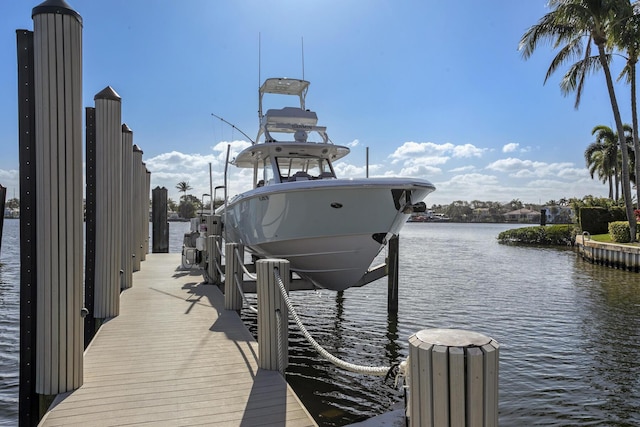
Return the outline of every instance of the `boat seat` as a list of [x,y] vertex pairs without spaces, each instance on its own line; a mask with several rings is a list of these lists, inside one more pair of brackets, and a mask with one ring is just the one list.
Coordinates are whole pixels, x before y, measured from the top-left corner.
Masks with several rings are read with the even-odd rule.
[[317,125],[317,114],[314,112],[295,107],[285,107],[281,109],[271,109],[267,110],[265,115],[266,123],[272,123],[284,121],[294,123],[302,123],[310,125]]
[[311,178],[309,174],[305,172],[301,171],[298,171],[288,179],[288,182],[300,181],[304,180],[308,180]]
[[318,179],[324,179],[335,178],[334,174],[331,172],[326,171],[319,174]]

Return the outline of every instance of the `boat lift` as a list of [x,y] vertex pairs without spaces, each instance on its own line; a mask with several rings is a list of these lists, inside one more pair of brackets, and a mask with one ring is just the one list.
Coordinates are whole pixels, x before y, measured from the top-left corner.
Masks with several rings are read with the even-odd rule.
[[[226,272],[227,261],[223,264],[221,260],[224,251],[222,234],[222,218],[218,215],[205,215],[201,215],[191,220],[191,231],[184,234],[182,254],[182,268],[190,270],[201,270],[206,282],[220,286],[224,284]],[[353,287],[361,287],[388,276],[388,313],[398,313],[398,281],[399,251],[399,236],[394,236],[387,242],[388,254],[384,263],[371,267]],[[242,267],[238,273],[238,279],[242,284],[243,293],[256,293],[256,278],[252,277],[255,273],[255,262],[258,258],[252,257],[252,261],[247,263],[242,260]],[[290,282],[290,291],[309,290],[318,290],[317,286],[308,280],[300,277],[293,272]],[[237,251],[235,255],[244,258],[243,250],[240,255]]]

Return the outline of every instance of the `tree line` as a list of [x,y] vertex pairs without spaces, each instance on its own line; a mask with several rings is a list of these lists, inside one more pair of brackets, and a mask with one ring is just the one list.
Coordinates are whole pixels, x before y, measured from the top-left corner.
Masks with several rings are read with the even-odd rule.
[[522,209],[527,209],[535,212],[539,212],[544,209],[548,211],[554,219],[554,223],[558,224],[577,223],[576,215],[582,207],[596,207],[609,209],[622,205],[623,201],[616,201],[610,198],[597,197],[590,195],[580,198],[562,198],[558,200],[550,200],[543,204],[524,203],[518,199],[514,199],[507,203],[495,201],[482,201],[478,200],[468,201],[457,200],[447,205],[433,204],[430,209],[431,211],[445,214],[452,222],[506,222],[505,214]]
[[573,207],[572,202],[574,199],[563,198],[559,200],[550,200],[543,204],[524,203],[518,199],[514,199],[507,203],[495,201],[485,201],[477,200],[469,201],[457,200],[447,205],[437,204],[433,204],[430,209],[433,213],[442,213],[453,222],[493,222],[497,223],[507,221],[505,214],[514,211],[525,209],[535,212],[540,212],[543,208],[552,211],[550,212],[556,219],[555,223],[569,223],[574,221],[569,209],[561,209]]
[[[560,83],[561,93],[566,96],[575,92],[575,109],[579,106],[587,75],[601,71],[604,75],[615,124],[615,132],[610,135],[617,143],[620,162],[614,161],[604,149],[584,154],[592,175],[597,174],[600,180],[604,178],[610,183],[610,199],[614,198],[613,187],[620,187],[633,242],[635,240],[637,223],[634,211],[634,198],[631,189],[632,177],[640,176],[640,162],[632,161],[632,153],[640,152],[636,98],[636,67],[640,45],[640,2],[627,0],[549,0],[548,5],[552,10],[526,31],[522,37],[519,46],[523,58],[528,59],[540,45],[550,44],[557,52],[546,73],[545,81],[561,67],[569,65]],[[630,127],[623,125],[610,67],[615,57],[624,58],[623,68],[617,78],[628,84],[632,123]],[[602,165],[596,165],[599,161],[606,162],[608,168],[620,170],[611,173]],[[636,200],[640,200],[640,188],[636,186]],[[600,130],[594,129],[594,134],[598,138]],[[618,185],[614,185],[615,178],[619,180]]]
[[[208,194],[203,196],[209,196],[208,200],[201,199],[193,195],[188,194],[188,191],[192,189],[188,181],[181,181],[175,186],[182,194],[177,203],[169,197],[168,202],[168,209],[173,212],[177,213],[179,217],[187,219],[192,218],[202,212],[208,213],[212,202],[211,198]],[[214,205],[214,209],[223,204],[224,200],[220,198],[213,201]]]

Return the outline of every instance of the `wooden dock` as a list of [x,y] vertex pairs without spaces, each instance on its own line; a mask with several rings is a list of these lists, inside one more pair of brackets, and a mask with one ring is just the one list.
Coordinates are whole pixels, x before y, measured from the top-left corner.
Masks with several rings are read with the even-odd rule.
[[80,425],[84,426],[153,425],[179,426],[190,425],[232,426],[312,426],[316,424],[279,372],[258,369],[257,344],[236,313],[224,310],[224,297],[217,287],[202,283],[202,276],[179,270],[180,254],[148,254],[140,272],[134,273],[133,286],[121,294],[120,315],[104,323],[84,355],[84,383],[78,390],[59,396],[41,422],[41,426],[59,426]]

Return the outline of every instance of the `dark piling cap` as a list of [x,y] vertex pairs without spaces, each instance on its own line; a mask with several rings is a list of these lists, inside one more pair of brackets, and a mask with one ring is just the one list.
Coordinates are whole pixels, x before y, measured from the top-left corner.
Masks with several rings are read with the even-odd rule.
[[111,86],[108,86],[94,96],[94,100],[102,99],[109,100],[119,101],[122,99],[121,98],[115,91]]
[[37,6],[32,9],[32,18],[40,14],[59,14],[68,15],[72,16],[76,18],[81,25],[82,23],[82,17],[64,0],[45,0],[44,2]]
[[125,122],[124,124],[123,122],[122,127],[122,132],[128,133],[132,133],[132,131]]
[[134,144],[133,147],[133,152],[141,152],[139,153],[143,154],[143,152],[141,148],[136,144]]

